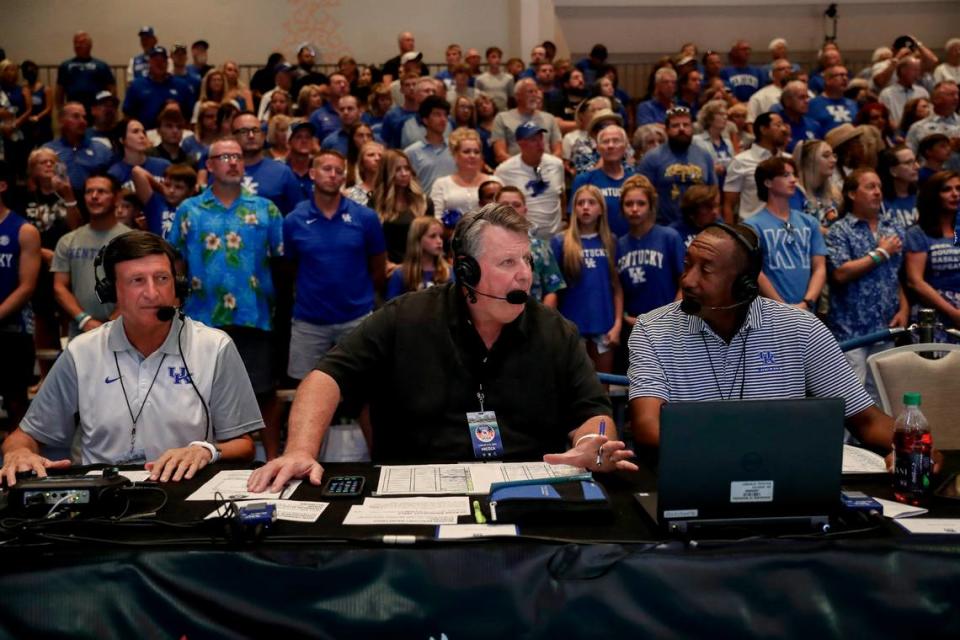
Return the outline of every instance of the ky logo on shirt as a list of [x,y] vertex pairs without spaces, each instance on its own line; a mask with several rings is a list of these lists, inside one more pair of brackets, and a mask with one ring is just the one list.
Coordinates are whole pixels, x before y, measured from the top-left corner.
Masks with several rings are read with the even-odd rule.
[[825,107],[826,111],[830,114],[834,121],[838,123],[847,123],[852,122],[852,116],[846,106],[840,105],[826,105]]
[[176,367],[170,366],[172,367],[168,367],[168,373],[174,384],[192,384],[192,379],[186,367],[179,367],[179,372]]

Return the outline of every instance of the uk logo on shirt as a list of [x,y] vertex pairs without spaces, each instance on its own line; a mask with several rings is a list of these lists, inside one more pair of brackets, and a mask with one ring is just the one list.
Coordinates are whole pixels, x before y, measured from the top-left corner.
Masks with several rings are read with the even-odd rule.
[[782,370],[782,367],[777,364],[775,354],[771,351],[760,351],[757,355],[761,365],[757,368],[758,373],[771,372],[778,372]]
[[827,105],[825,108],[836,123],[852,122],[852,115],[845,105]]
[[171,366],[172,367],[168,367],[168,373],[174,384],[192,384],[192,379],[186,367],[179,367],[179,368]]

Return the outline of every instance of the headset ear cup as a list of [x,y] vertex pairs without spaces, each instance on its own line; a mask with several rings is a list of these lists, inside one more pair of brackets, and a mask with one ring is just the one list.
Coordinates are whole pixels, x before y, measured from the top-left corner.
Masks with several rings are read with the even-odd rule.
[[471,256],[461,255],[456,258],[454,268],[454,272],[458,282],[472,287],[478,284],[481,276],[479,263]]

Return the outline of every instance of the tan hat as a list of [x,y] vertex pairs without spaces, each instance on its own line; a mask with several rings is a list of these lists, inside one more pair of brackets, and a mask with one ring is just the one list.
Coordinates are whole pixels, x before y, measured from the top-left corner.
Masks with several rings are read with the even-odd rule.
[[862,135],[863,133],[862,129],[853,125],[848,123],[844,123],[830,130],[824,137],[825,141],[834,149]]
[[623,120],[621,116],[610,109],[601,109],[594,114],[589,124],[588,129],[591,135],[595,133],[598,127],[603,124],[613,123],[623,127]]

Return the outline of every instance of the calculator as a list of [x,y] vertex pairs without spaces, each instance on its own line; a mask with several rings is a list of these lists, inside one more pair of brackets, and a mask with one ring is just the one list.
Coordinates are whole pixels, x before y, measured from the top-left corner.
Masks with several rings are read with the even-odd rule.
[[365,479],[363,476],[335,476],[328,479],[322,491],[322,495],[328,497],[353,497],[360,496],[363,490]]

